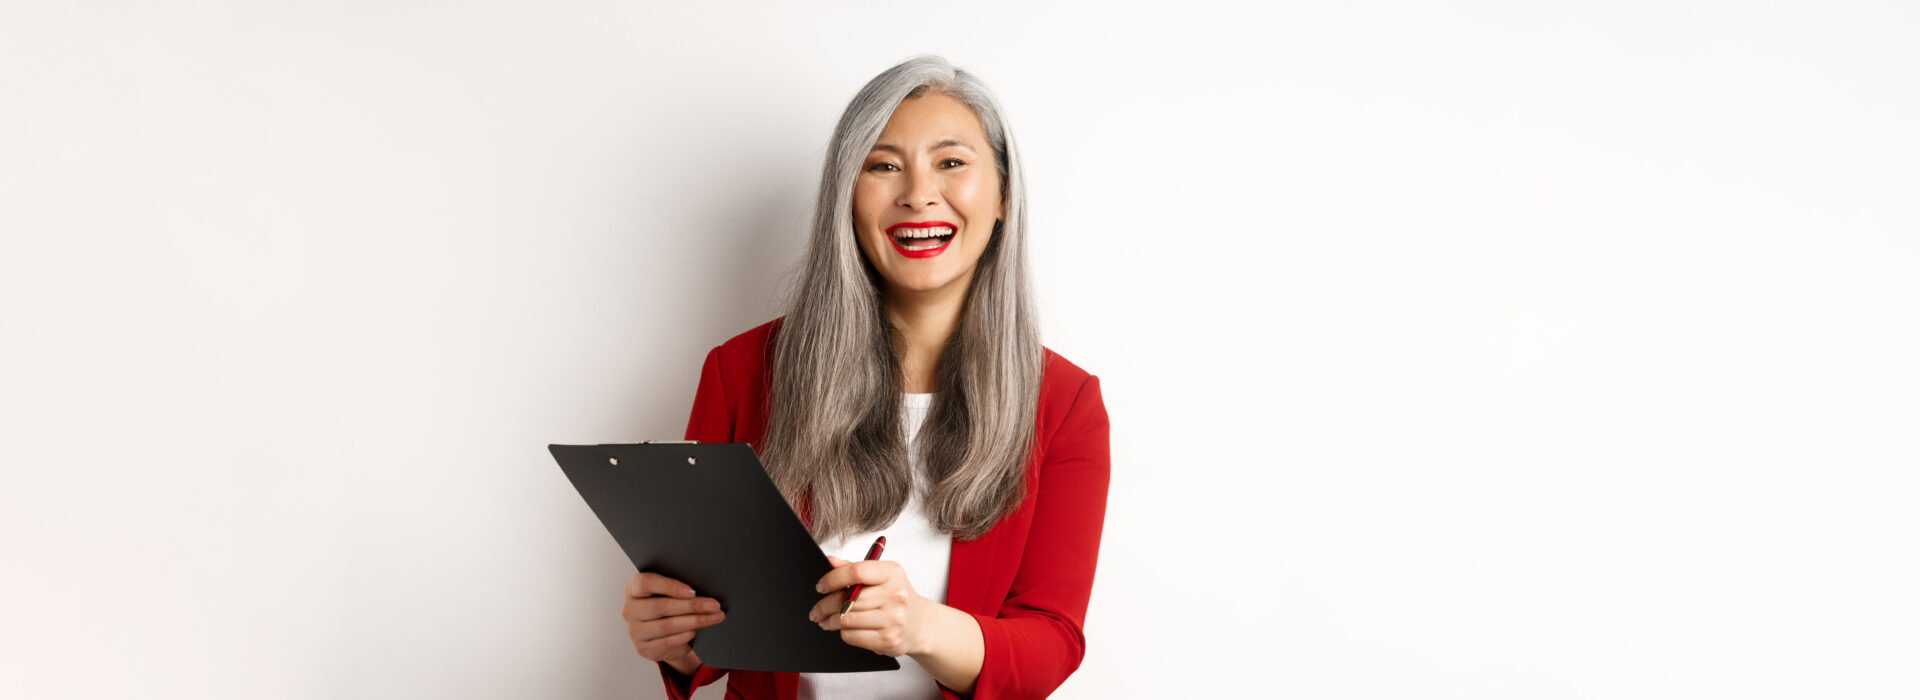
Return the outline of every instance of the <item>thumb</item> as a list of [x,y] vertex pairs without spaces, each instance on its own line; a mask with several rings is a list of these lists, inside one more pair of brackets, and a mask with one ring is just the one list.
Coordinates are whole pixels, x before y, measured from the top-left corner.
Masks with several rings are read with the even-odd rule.
[[838,568],[851,562],[840,558],[830,555],[828,557],[830,563],[833,567]]

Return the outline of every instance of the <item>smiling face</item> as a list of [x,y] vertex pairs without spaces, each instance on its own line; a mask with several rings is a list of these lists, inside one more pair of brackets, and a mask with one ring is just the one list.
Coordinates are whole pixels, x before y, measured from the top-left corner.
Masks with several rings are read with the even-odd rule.
[[853,191],[853,218],[859,245],[881,276],[890,300],[964,297],[976,265],[988,243],[996,222],[1004,217],[1000,180],[991,147],[978,117],[965,103],[945,94],[931,93],[901,102],[865,160]]

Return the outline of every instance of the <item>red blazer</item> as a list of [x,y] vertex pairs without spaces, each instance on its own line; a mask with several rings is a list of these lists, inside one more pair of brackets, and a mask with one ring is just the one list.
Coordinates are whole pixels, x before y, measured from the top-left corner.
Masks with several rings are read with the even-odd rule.
[[[1045,369],[1038,403],[1036,446],[1027,473],[1026,496],[1018,508],[977,539],[952,543],[946,604],[973,615],[982,630],[986,653],[973,695],[982,698],[1046,697],[1080,665],[1086,647],[1082,627],[1095,568],[1109,482],[1109,425],[1097,378],[1053,352],[1044,348]],[[685,437],[705,443],[749,442],[758,452],[767,427],[772,341],[784,316],[734,337],[707,354]],[[694,689],[729,674],[727,698],[789,700],[797,696],[798,674],[699,668],[689,680],[662,662],[660,666],[670,697],[686,700]],[[961,697],[942,686],[944,698]]]

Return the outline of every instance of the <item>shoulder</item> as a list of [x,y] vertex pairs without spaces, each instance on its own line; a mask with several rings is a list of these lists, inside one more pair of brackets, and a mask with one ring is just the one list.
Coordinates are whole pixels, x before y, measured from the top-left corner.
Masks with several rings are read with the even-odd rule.
[[770,346],[785,316],[771,320],[740,333],[732,337],[719,346],[722,351],[731,353],[759,351]]
[[735,335],[710,351],[710,358],[717,361],[728,375],[750,375],[764,371],[769,363],[775,335],[784,317],[779,317]]
[[1041,394],[1044,400],[1051,393],[1066,392],[1070,395],[1075,392],[1093,376],[1087,371],[1050,348],[1043,347],[1043,374]]
[[1081,422],[1096,421],[1103,424],[1106,420],[1106,411],[1099,387],[1099,378],[1051,349],[1043,347],[1044,370],[1036,414],[1036,420],[1046,443],[1051,443],[1053,435],[1072,417]]
[[695,408],[695,422],[705,419],[706,423],[689,427],[689,439],[720,442],[745,441],[759,446],[760,437],[764,432],[771,378],[773,338],[781,319],[775,319],[733,336],[707,353],[701,372],[700,386]]
[[709,350],[702,365],[702,385],[726,397],[725,401],[735,412],[764,403],[764,397],[770,387],[771,377],[773,338],[781,319],[776,318],[732,337]]

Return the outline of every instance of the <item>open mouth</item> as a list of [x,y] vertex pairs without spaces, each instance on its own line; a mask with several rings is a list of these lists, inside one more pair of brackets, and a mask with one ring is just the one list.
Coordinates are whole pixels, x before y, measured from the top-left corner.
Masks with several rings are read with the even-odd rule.
[[947,222],[920,222],[898,224],[888,229],[889,236],[895,247],[902,255],[915,258],[931,257],[937,255],[947,247],[957,234],[957,227]]

